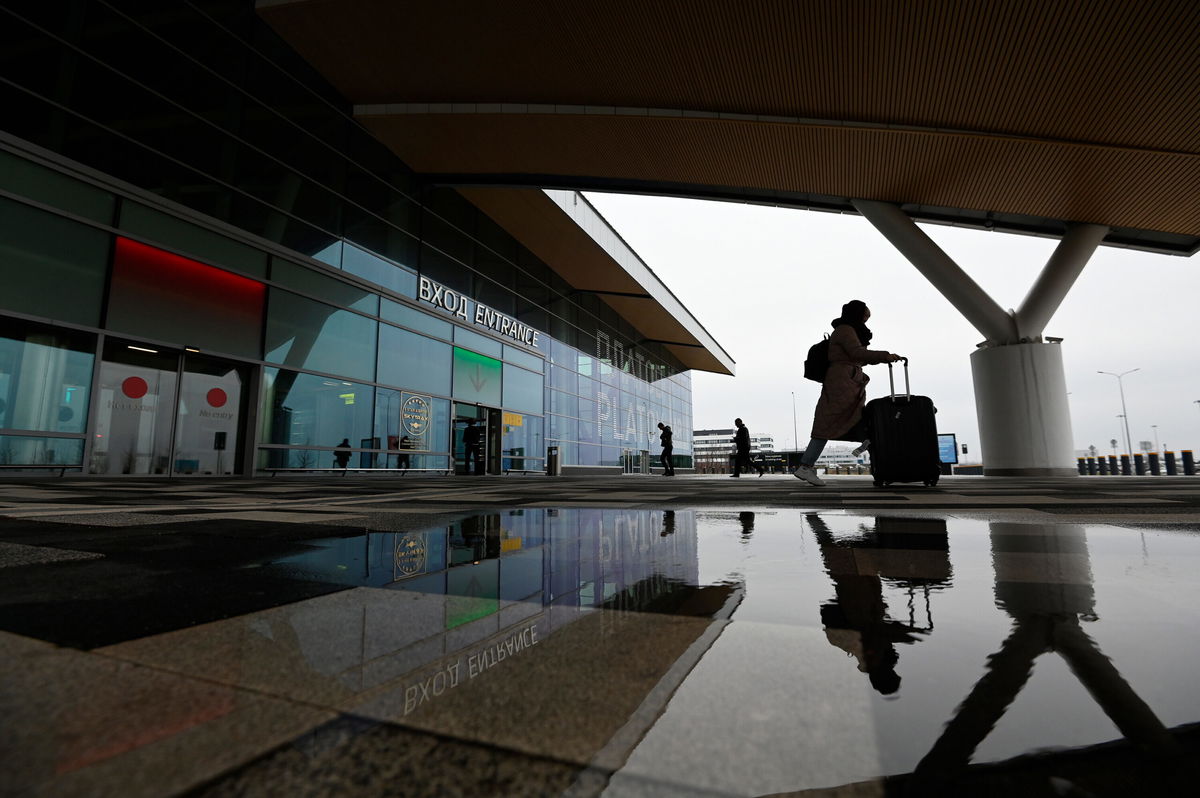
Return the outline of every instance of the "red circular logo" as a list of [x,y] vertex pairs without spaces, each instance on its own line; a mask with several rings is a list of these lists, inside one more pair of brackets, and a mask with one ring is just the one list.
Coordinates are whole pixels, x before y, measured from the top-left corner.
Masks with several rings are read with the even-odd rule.
[[142,397],[148,392],[148,385],[145,380],[139,377],[133,376],[125,379],[122,384],[122,390],[125,395],[132,399],[137,399]]
[[228,399],[226,392],[218,388],[213,388],[207,392],[206,398],[209,405],[215,408],[219,408],[225,405]]

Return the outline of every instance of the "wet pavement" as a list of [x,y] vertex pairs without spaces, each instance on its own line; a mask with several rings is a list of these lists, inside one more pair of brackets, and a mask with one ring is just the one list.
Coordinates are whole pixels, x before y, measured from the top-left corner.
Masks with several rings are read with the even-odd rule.
[[[1122,484],[949,481],[935,491],[883,492],[847,480],[820,494],[771,477],[752,481],[672,480],[425,480],[396,488],[367,481],[174,483],[44,481],[0,485],[0,795],[559,795],[586,796],[927,795],[1117,795],[1193,793],[1200,739],[1200,694],[1191,683],[1200,652],[1200,536],[1195,481],[1131,480]],[[1052,495],[1055,505],[1011,500]]]

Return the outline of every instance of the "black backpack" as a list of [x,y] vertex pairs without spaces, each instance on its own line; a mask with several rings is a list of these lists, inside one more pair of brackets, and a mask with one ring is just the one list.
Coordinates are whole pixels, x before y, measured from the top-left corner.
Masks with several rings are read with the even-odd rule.
[[806,360],[804,362],[804,378],[820,383],[823,383],[830,365],[829,352],[830,339],[827,334],[823,339],[809,348]]

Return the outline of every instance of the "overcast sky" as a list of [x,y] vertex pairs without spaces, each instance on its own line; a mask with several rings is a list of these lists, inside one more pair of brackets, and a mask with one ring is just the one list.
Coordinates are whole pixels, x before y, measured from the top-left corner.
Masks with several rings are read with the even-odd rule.
[[[735,377],[693,372],[694,428],[728,427],[740,415],[755,434],[772,433],[779,449],[793,447],[793,391],[800,444],[806,443],[820,386],[801,377],[806,349],[828,331],[843,302],[860,298],[872,309],[873,346],[911,357],[912,392],[931,396],[937,407],[939,432],[954,432],[971,449],[964,461],[978,461],[978,437],[969,356],[983,337],[862,217],[710,201],[588,193],[588,198],[737,363]],[[1132,441],[1155,440],[1154,424],[1164,449],[1200,448],[1200,320],[1200,260],[1100,247],[1044,333],[1061,338],[1076,449],[1093,445],[1111,454],[1110,439],[1123,440],[1117,379],[1096,372],[1140,370],[1123,378]],[[922,224],[923,229],[1004,308],[1017,308],[1056,244],[1056,240]],[[887,393],[887,368],[869,367],[868,399]]]

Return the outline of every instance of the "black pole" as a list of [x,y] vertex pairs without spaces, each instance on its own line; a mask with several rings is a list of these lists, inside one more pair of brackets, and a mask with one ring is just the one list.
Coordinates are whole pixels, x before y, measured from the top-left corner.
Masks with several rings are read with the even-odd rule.
[[1135,471],[1137,475],[1145,475],[1146,471],[1146,467],[1143,454],[1137,452],[1134,456]]
[[1195,475],[1195,467],[1192,450],[1182,450],[1181,452],[1184,475]]
[[1104,456],[1100,456],[1095,459],[1097,459],[1098,473],[1101,475],[1108,475],[1108,465],[1107,460]]
[[1170,476],[1177,475],[1177,471],[1175,455],[1174,451],[1167,451],[1164,453],[1165,461],[1166,474]]
[[1132,475],[1131,459],[1127,453],[1120,456],[1121,468],[1121,475]]
[[1112,475],[1118,475],[1120,472],[1118,463],[1118,459],[1116,455],[1108,455],[1109,465],[1109,473]]
[[1088,475],[1096,475],[1097,473],[1096,459],[1093,455],[1093,457],[1086,457],[1087,471]]
[[1077,468],[1080,475],[1088,475],[1088,468],[1084,457],[1077,457]]
[[1161,475],[1160,463],[1158,453],[1156,452],[1152,452],[1148,454],[1148,462],[1150,473],[1156,476]]

